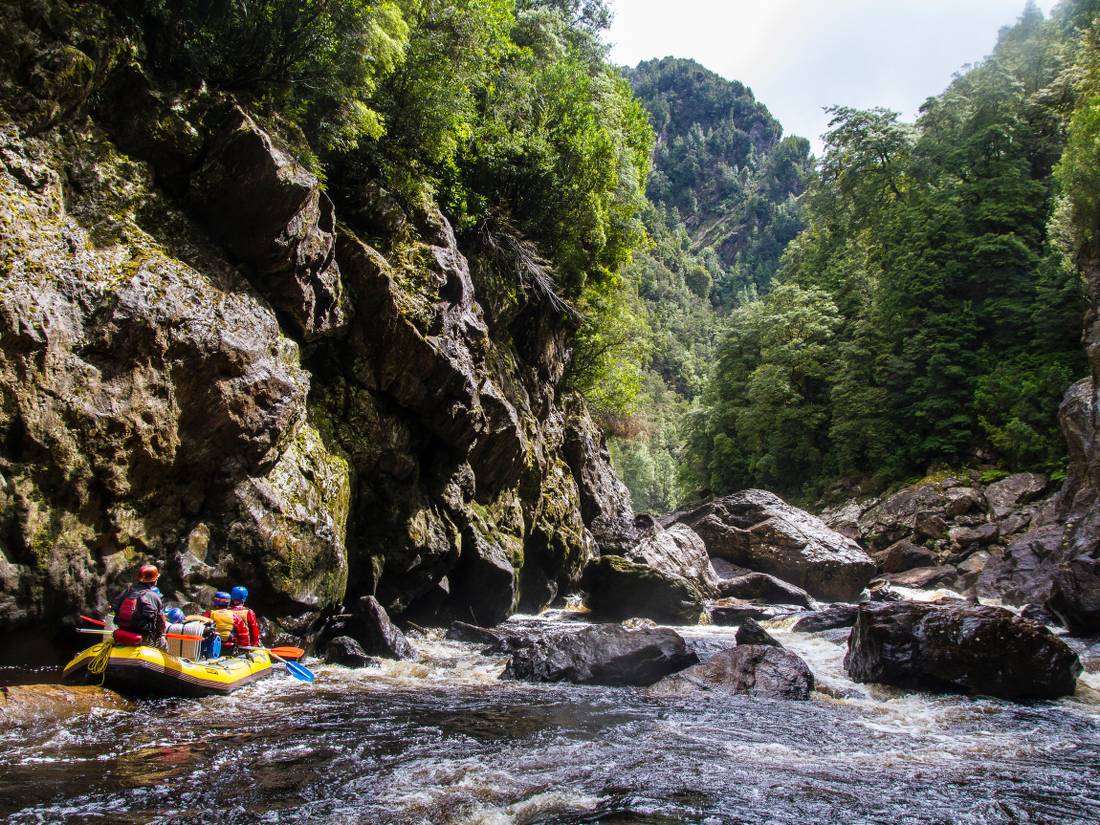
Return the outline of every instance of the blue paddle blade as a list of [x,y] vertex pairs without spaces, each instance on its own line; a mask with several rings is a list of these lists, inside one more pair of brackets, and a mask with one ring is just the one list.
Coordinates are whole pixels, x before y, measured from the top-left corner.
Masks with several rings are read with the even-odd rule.
[[300,680],[309,683],[313,682],[317,676],[314,673],[304,666],[295,662],[286,660],[282,660],[287,670],[291,675]]

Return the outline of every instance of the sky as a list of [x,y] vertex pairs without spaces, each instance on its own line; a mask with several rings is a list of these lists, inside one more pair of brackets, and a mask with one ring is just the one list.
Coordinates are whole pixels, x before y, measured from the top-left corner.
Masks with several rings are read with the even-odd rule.
[[[913,119],[924,100],[942,91],[957,71],[990,53],[1000,27],[1014,23],[1024,8],[1025,0],[609,0],[615,18],[607,39],[612,45],[612,61],[630,67],[645,59],[673,56],[692,58],[716,73],[747,85],[781,123],[785,132],[810,138],[816,154],[821,154],[820,134],[828,128],[824,106],[841,105],[863,108],[882,106],[900,112],[905,119]],[[1058,0],[1038,0],[1038,5],[1047,15]]]

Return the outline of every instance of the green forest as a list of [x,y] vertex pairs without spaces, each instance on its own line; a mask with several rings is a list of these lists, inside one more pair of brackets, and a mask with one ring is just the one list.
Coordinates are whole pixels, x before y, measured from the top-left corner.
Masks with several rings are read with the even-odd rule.
[[1080,338],[1086,302],[1078,261],[1096,207],[1096,2],[1067,2],[1047,18],[1030,2],[985,60],[959,73],[947,89],[926,101],[915,124],[882,109],[833,108],[822,158],[808,159],[806,142],[786,137],[746,89],[680,60],[653,62],[627,72],[660,137],[649,182],[651,244],[630,271],[655,340],[634,425],[619,424],[612,452],[639,509],[665,510],[691,498],[760,486],[803,501],[873,492],[938,471],[975,467],[992,474],[1026,469],[1060,474],[1067,458],[1056,415],[1063,393],[1087,371]]
[[381,184],[399,200],[440,204],[467,249],[497,231],[516,232],[536,244],[540,287],[577,326],[564,386],[584,393],[610,437],[611,455],[639,510],[662,511],[697,497],[759,485],[799,500],[878,491],[905,480],[953,468],[1060,471],[1066,459],[1056,413],[1063,392],[1086,368],[1080,340],[1086,298],[1078,260],[1097,208],[1097,0],[1065,0],[1048,19],[1030,2],[985,60],[964,70],[908,124],[887,110],[834,107],[822,157],[811,157],[809,141],[789,135],[747,87],[688,60],[665,58],[627,68],[612,66],[604,39],[611,12],[605,0],[306,0],[302,2],[111,0],[100,4],[43,4],[43,13],[73,18],[62,23],[96,31],[95,15],[110,14],[144,44],[160,82],[230,94],[243,101],[324,181],[337,206],[353,210],[365,187]]

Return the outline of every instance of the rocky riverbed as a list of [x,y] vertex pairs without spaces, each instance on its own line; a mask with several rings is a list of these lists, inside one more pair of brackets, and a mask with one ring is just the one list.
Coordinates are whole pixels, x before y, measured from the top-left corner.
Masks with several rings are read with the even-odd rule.
[[[38,725],[0,729],[0,816],[10,822],[201,822],[216,816],[239,822],[272,822],[300,818],[317,822],[418,823],[951,823],[1092,823],[1100,798],[1100,661],[1089,657],[1074,697],[1028,705],[855,683],[843,670],[846,631],[812,634],[793,632],[791,618],[763,623],[768,632],[811,667],[817,687],[806,703],[707,692],[662,697],[644,689],[500,680],[509,656],[483,653],[484,644],[444,640],[440,632],[410,635],[420,655],[413,661],[386,661],[365,670],[318,664],[319,679],[312,685],[272,678],[224,699],[162,701],[93,709],[78,723],[45,716]],[[735,644],[733,627],[695,626],[674,628],[703,660]],[[577,626],[552,612],[540,618],[516,617],[502,627],[527,632]]]

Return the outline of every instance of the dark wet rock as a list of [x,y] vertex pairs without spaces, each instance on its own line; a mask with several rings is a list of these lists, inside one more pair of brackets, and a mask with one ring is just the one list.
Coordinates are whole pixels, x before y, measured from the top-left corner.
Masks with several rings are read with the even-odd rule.
[[952,542],[957,546],[963,547],[971,545],[986,545],[996,542],[1000,537],[1000,529],[999,524],[987,523],[972,527],[955,527],[950,530],[948,535]]
[[94,709],[131,710],[135,707],[132,703],[113,691],[98,686],[67,686],[51,684],[32,684],[26,685],[0,686],[0,722],[6,727],[22,728],[38,726],[70,718],[75,720],[86,719]]
[[954,519],[971,513],[983,511],[986,505],[985,498],[980,490],[970,487],[955,487],[947,489],[944,493],[944,510],[948,518]]
[[976,588],[979,597],[985,599],[999,599],[1009,604],[1020,605],[1028,603],[1045,604],[1052,595],[1053,578],[1056,571],[1063,533],[1062,525],[1050,525],[1026,533],[1007,547],[999,558],[992,558],[985,566],[978,578]]
[[948,531],[948,524],[942,516],[936,513],[920,512],[913,517],[913,531],[917,537],[932,539],[940,538],[946,535]]
[[921,484],[905,488],[883,500],[863,513],[858,522],[860,538],[871,548],[882,549],[902,539],[911,538],[915,531],[914,522],[921,514],[942,512],[944,507],[944,494],[937,485]]
[[862,682],[879,682],[901,686],[959,690],[1015,700],[1048,699],[1073,694],[1081,665],[1075,653],[1040,624],[1019,617],[1002,608],[961,604],[941,605],[907,602],[862,606],[851,635],[844,665],[852,678]]
[[362,646],[356,640],[346,636],[338,636],[328,641],[325,647],[324,654],[325,662],[353,668],[360,668],[376,665],[378,660],[366,654]]
[[585,573],[584,583],[589,595],[588,604],[595,615],[605,618],[619,620],[637,616],[673,624],[695,624],[699,622],[705,610],[703,597],[695,586],[681,577],[664,573],[646,565],[639,564],[617,556],[603,556],[590,564]]
[[1051,596],[1046,606],[1064,621],[1070,631],[1082,635],[1094,633],[1100,626],[1100,559],[1080,556],[1061,563],[1054,574]]
[[947,587],[954,583],[958,576],[958,571],[953,566],[945,565],[915,568],[899,573],[888,574],[884,577],[891,585],[921,589],[932,587]]
[[932,566],[936,564],[936,558],[932,551],[925,547],[903,539],[883,550],[870,554],[883,573],[896,573],[918,567]]
[[780,643],[765,630],[755,619],[746,617],[735,634],[735,640],[738,645],[766,645],[782,647]]
[[1037,499],[1045,492],[1049,484],[1049,479],[1044,475],[1033,473],[1018,473],[991,484],[985,490],[985,496],[993,516],[998,519],[1006,516],[1014,509]]
[[504,677],[539,682],[571,682],[581,684],[622,685],[645,686],[697,662],[696,656],[689,651],[683,638],[673,630],[665,628],[630,630],[614,623],[586,627],[579,631],[549,634],[514,652],[505,672]]
[[385,610],[373,596],[364,596],[359,599],[358,609],[361,619],[362,636],[360,640],[366,653],[394,659],[411,659],[416,657],[416,651],[403,634],[390,620]]
[[518,595],[515,557],[518,552],[522,558],[522,548],[514,537],[495,535],[486,529],[483,523],[475,521],[463,530],[460,558],[449,578],[456,593],[462,594],[470,612],[479,623],[494,625],[503,621],[514,611]]
[[679,696],[712,691],[772,699],[807,700],[814,688],[814,677],[805,662],[795,654],[782,648],[769,645],[739,645],[735,648],[720,652],[706,661],[663,679],[648,691],[653,696]]
[[1049,625],[1060,626],[1062,623],[1059,618],[1042,605],[1031,604],[1027,604],[1019,609],[1019,615],[1023,618],[1038,622],[1045,625]]
[[792,630],[799,632],[814,633],[837,628],[851,627],[854,623],[858,614],[858,606],[853,604],[836,603],[803,616],[793,625]]
[[895,590],[890,583],[880,578],[872,581],[869,585],[865,595],[860,601],[879,602],[889,602],[903,600],[902,595]]
[[716,596],[719,580],[713,569],[703,541],[694,531],[682,524],[674,524],[666,530],[654,522],[650,534],[624,555],[628,560],[648,566],[667,575],[680,577],[690,582],[705,596]]
[[718,600],[708,605],[707,610],[710,622],[715,625],[726,626],[739,626],[747,619],[765,620],[778,618],[800,612],[803,608],[798,605],[768,605],[737,599],[728,598]]
[[385,610],[374,596],[362,596],[352,609],[331,618],[320,635],[323,641],[341,636],[350,637],[363,646],[364,654],[393,659],[412,659],[416,657],[416,651],[399,628],[394,625]]
[[495,654],[509,653],[532,644],[548,632],[545,626],[526,626],[513,622],[504,623],[491,628],[487,628],[455,620],[450,626],[445,634],[445,639],[472,643],[484,646],[482,652]]
[[725,579],[719,582],[718,591],[722,597],[758,601],[774,604],[799,605],[805,607],[811,607],[814,601],[807,592],[767,574],[751,572],[731,579]]
[[345,322],[340,272],[334,256],[335,214],[332,202],[322,190],[319,181],[287,151],[281,147],[239,107],[227,106],[206,116],[211,129],[202,166],[191,176],[188,199],[213,235],[234,258],[247,265],[254,286],[294,321],[300,334],[310,340],[339,330]]
[[984,569],[994,558],[989,552],[981,550],[972,554],[955,566],[958,573],[960,582],[964,589],[974,589]]
[[855,543],[829,528],[818,518],[787,504],[773,494],[762,490],[747,490],[707,503],[691,511],[675,514],[674,520],[692,528],[703,539],[709,554],[758,571],[768,573],[803,588],[815,597],[825,600],[855,598],[874,573],[874,564]]

